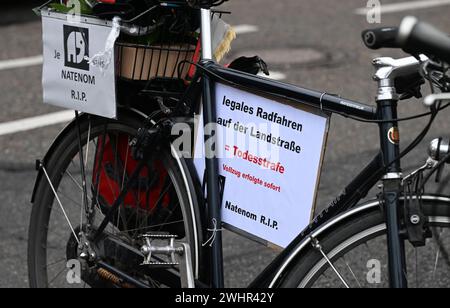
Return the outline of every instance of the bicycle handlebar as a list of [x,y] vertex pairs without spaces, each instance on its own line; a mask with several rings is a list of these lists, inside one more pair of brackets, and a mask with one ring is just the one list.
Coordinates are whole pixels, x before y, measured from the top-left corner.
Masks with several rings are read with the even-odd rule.
[[394,27],[384,27],[382,28],[378,28],[366,30],[362,32],[362,36],[364,44],[370,49],[374,49],[374,50],[382,48],[398,48],[400,47],[397,42],[398,28]]
[[447,34],[424,22],[420,22],[414,17],[406,17],[402,22],[401,27],[400,25],[397,41],[400,47],[404,49],[406,52],[416,54],[424,54],[436,57],[450,64],[450,38]]
[[166,0],[158,0],[159,2],[167,4],[178,5],[188,5],[195,8],[200,8],[209,9],[213,7],[221,5],[225,2],[230,1],[228,0]]

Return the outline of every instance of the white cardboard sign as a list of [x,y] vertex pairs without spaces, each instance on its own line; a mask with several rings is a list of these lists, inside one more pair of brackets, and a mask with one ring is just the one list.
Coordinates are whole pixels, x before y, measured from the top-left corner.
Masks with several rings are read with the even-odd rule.
[[[271,243],[284,248],[310,223],[318,186],[321,166],[328,128],[328,116],[310,109],[301,109],[217,83],[215,91],[218,120],[219,171],[224,189],[222,209],[222,218],[224,223]],[[200,178],[204,177],[204,164],[202,159],[196,159],[196,165]],[[197,139],[196,149],[202,149],[203,136],[201,131]]]
[[43,76],[44,103],[110,118],[116,118],[115,68],[114,51],[112,49],[112,63],[101,69],[99,63],[90,63],[89,59],[95,55],[105,51],[105,45],[111,32],[111,26],[75,22],[43,15],[43,53],[44,57]]

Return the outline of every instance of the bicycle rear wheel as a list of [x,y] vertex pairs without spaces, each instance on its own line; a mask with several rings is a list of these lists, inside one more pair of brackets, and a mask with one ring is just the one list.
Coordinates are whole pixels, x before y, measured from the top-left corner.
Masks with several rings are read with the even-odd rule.
[[[384,288],[389,287],[388,261],[387,251],[386,226],[381,208],[354,218],[342,225],[337,226],[318,238],[322,251],[310,245],[302,254],[292,266],[290,271],[283,279],[279,287],[299,288],[375,288]],[[435,196],[434,200],[424,200],[424,212],[428,216],[433,237],[427,240],[425,247],[415,248],[407,241],[406,246],[407,274],[409,287],[450,287],[450,199]],[[321,253],[324,252],[329,261]]]
[[[82,137],[78,139],[78,130],[76,125],[67,132],[53,151],[45,166],[48,177],[42,176],[38,185],[30,222],[28,258],[30,287],[106,287],[129,286],[94,264],[98,261],[105,262],[146,285],[154,287],[177,287],[179,283],[165,277],[164,270],[152,271],[141,265],[142,259],[131,258],[127,263],[118,249],[98,260],[88,264],[80,258],[80,233],[88,228],[87,224],[93,223],[90,228],[95,230],[101,223],[136,167],[136,163],[132,159],[129,143],[135,135],[143,119],[133,114],[121,114],[118,120],[109,120],[93,116],[84,115],[78,120]],[[195,275],[200,273],[202,235],[199,214],[193,203],[194,198],[186,172],[180,160],[174,158],[168,146],[157,152],[146,163],[144,169],[105,231],[112,238],[139,253],[142,242],[141,236],[145,234],[171,234],[190,245]],[[95,219],[88,221],[83,185],[85,181],[87,189],[88,205],[94,212]],[[81,166],[80,154],[83,159],[85,168],[84,177]],[[81,270],[78,277],[73,270]],[[82,152],[78,145],[81,138]],[[74,266],[78,261],[80,267]],[[177,268],[171,268],[172,273]]]

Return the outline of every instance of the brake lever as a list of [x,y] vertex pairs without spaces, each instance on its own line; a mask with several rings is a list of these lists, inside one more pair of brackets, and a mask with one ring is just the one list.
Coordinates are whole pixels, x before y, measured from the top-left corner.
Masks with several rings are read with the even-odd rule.
[[436,94],[432,94],[427,96],[424,100],[424,102],[423,102],[426,107],[431,107],[435,105],[437,101],[450,101],[450,93],[440,93]]

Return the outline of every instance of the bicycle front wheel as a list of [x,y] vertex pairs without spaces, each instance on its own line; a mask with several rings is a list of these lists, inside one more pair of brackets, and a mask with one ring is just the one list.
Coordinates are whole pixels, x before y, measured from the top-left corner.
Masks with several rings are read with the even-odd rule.
[[[321,249],[310,245],[297,260],[281,283],[280,287],[301,288],[389,288],[389,282],[386,226],[384,216],[381,209],[358,216],[326,233],[317,239]],[[425,247],[414,248],[407,240],[406,243],[407,278],[409,287],[450,287],[450,198],[434,197],[424,201],[423,210],[428,217],[433,237],[427,239]]]
[[[181,161],[173,156],[168,145],[157,152],[146,162],[138,180],[134,181],[117,212],[110,221],[105,234],[121,244],[93,262],[87,262],[80,257],[83,233],[88,229],[93,230],[99,226],[125,186],[138,164],[131,155],[130,143],[143,121],[141,117],[131,113],[121,114],[118,120],[110,120],[93,116],[84,115],[80,117],[79,126],[73,124],[56,146],[45,165],[45,171],[38,184],[30,222],[28,258],[30,287],[122,287],[131,286],[115,275],[97,266],[99,260],[104,262],[140,282],[151,287],[177,287],[179,282],[173,282],[165,276],[164,271],[151,271],[145,266],[141,266],[143,259],[136,258],[143,242],[142,235],[159,234],[173,235],[190,246],[192,255],[194,275],[200,273],[202,236],[199,215],[193,201],[193,192],[186,177],[186,170]],[[174,266],[170,271],[178,271]],[[74,268],[78,261],[80,266]],[[121,247],[129,247],[125,251]],[[138,252],[133,255],[131,251]]]

